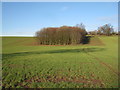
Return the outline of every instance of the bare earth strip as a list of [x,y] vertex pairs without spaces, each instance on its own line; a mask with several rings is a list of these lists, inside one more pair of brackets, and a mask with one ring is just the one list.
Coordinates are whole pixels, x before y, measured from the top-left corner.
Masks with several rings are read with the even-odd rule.
[[91,56],[96,60],[100,62],[99,63],[103,65],[113,72],[114,73],[119,76],[120,76],[120,73],[115,70],[108,64],[107,64],[99,59],[100,58],[95,57],[95,56],[88,53],[87,54]]

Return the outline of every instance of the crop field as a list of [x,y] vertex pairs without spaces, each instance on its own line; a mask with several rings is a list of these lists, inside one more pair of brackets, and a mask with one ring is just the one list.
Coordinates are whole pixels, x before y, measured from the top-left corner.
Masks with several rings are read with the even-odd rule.
[[31,37],[3,37],[2,40],[3,49],[2,56],[2,87],[5,88],[13,87],[20,88],[117,88],[118,86],[118,37],[116,36],[94,36],[96,37],[92,37],[89,44],[71,45],[37,45],[35,42],[35,38]]

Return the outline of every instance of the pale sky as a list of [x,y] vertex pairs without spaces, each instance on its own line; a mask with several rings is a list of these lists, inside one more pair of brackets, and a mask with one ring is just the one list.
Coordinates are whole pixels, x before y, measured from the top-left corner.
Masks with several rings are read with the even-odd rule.
[[100,26],[109,23],[117,30],[118,24],[118,3],[116,2],[3,2],[2,5],[2,35],[9,35],[28,36],[34,36],[35,32],[40,29],[46,27],[59,27],[63,25],[74,26],[77,24],[80,24],[81,22],[87,27],[85,27],[87,31],[95,30]]

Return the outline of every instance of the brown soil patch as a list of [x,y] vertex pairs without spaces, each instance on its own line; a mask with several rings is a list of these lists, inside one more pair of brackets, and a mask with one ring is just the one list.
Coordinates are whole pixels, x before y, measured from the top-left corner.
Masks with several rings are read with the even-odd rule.
[[[62,76],[56,75],[55,76],[45,75],[43,79],[43,77],[35,76],[29,79],[26,79],[24,82],[31,84],[30,83],[38,82],[36,83],[47,82],[58,83],[62,82],[77,83],[81,83],[84,85],[80,87],[90,87],[92,84],[93,88],[94,86],[98,86],[103,88],[104,86],[104,82],[103,84],[102,80],[98,79],[94,79],[96,78],[95,75],[90,74],[92,75],[91,78],[92,79],[87,79],[85,76],[73,77]],[[22,83],[17,84],[23,87],[29,87],[27,85],[23,85]]]
[[31,66],[26,65],[14,64],[9,64],[7,65],[11,68],[24,68],[22,67],[26,68]]

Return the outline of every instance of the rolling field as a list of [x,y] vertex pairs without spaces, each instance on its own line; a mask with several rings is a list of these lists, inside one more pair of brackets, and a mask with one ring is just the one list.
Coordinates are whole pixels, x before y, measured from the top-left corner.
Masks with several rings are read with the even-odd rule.
[[3,50],[2,57],[3,55],[2,64],[2,86],[6,88],[10,87],[23,88],[54,88],[93,88],[117,88],[118,86],[118,37],[116,36],[102,36],[98,37],[92,37],[90,43],[91,44],[82,45],[78,45],[54,46],[56,45],[51,46],[43,45],[39,46],[34,43],[35,41],[33,37],[3,37],[2,40]]

